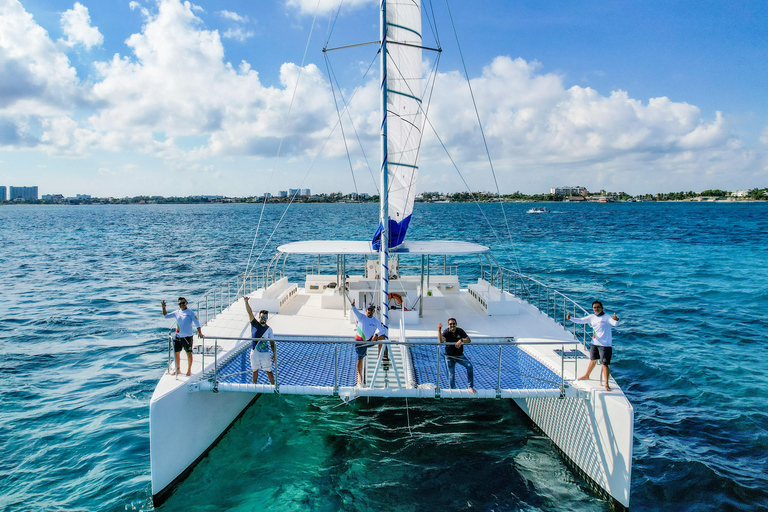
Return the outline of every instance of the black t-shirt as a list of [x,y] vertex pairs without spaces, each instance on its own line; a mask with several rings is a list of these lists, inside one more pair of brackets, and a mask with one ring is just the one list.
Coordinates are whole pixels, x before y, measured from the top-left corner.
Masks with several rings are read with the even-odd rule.
[[449,356],[462,356],[463,354],[464,345],[458,348],[454,345],[459,341],[468,337],[466,333],[463,329],[457,327],[454,333],[448,328],[445,329],[442,334],[443,339],[446,344],[445,349],[445,354]]
[[[251,338],[259,338],[263,337],[266,332],[270,327],[267,325],[262,326],[260,322],[255,317],[251,322],[252,329],[251,330]],[[252,350],[256,348],[257,344],[265,343],[267,342],[257,342],[253,339],[251,348]],[[264,349],[260,350],[264,352]]]

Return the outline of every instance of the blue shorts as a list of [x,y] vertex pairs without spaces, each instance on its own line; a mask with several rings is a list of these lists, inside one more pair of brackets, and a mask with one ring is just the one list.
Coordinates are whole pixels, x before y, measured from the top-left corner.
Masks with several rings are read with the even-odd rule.
[[361,360],[365,358],[367,353],[367,349],[372,346],[374,345],[372,344],[356,344],[355,346],[355,350],[357,354],[357,360]]
[[592,345],[590,349],[590,360],[595,360],[599,359],[601,362],[601,364],[608,365],[610,364],[612,355],[612,347],[607,347]]

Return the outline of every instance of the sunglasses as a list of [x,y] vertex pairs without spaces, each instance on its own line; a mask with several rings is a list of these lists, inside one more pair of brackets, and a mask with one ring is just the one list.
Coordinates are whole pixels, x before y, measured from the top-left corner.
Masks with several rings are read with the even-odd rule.
[[177,303],[180,305],[186,305],[187,303],[186,301],[182,301],[182,302]]

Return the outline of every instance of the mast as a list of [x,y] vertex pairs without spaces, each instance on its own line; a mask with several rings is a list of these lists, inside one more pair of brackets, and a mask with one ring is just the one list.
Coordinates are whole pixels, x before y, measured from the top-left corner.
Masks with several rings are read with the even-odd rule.
[[388,274],[389,238],[388,173],[387,132],[387,49],[386,41],[387,37],[387,23],[386,0],[381,0],[380,17],[380,35],[381,43],[380,54],[381,100],[382,117],[380,141],[381,149],[381,168],[380,205],[380,219],[382,228],[380,242],[380,255],[381,313],[381,321],[384,333],[389,339],[388,330],[389,319],[388,314],[388,284],[389,278]]

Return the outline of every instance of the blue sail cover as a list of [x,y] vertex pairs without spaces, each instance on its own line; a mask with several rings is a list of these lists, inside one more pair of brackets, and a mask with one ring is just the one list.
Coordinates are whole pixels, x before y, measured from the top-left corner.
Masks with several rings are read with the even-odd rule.
[[[404,240],[413,209],[417,171],[417,162],[423,127],[421,102],[422,94],[422,49],[420,0],[388,0],[386,14],[387,53],[386,58],[386,86],[387,108],[385,119],[387,131],[387,152],[385,159],[387,166],[389,188],[388,199],[389,231],[389,247],[397,247]],[[380,251],[382,226],[380,222],[373,240],[373,248]]]

